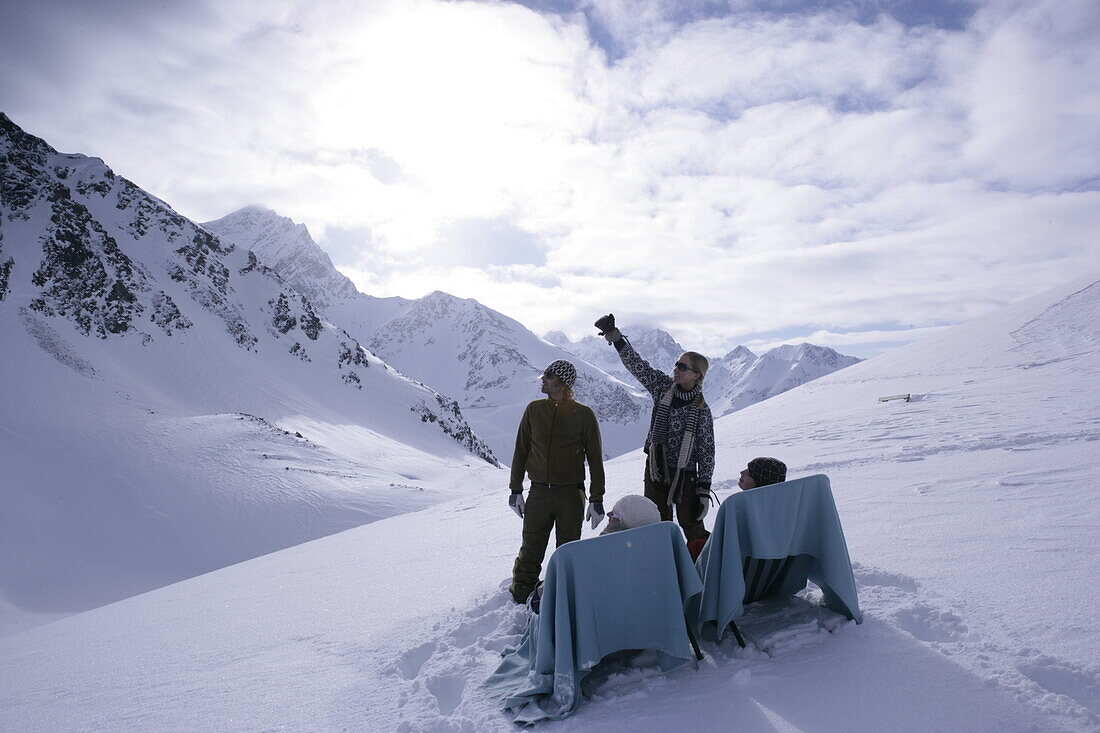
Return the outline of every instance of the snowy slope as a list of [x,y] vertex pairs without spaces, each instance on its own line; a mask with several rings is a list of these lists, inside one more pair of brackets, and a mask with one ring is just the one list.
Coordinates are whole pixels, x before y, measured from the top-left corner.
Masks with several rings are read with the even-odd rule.
[[[1100,731],[1100,671],[1096,625],[1100,499],[1093,484],[1100,461],[1100,401],[1094,386],[1100,369],[1100,282],[1089,280],[1046,293],[985,318],[827,376],[718,420],[718,494],[727,496],[745,460],[761,453],[781,456],[794,476],[825,471],[831,478],[856,571],[865,622],[840,624],[828,635],[800,602],[754,615],[752,636],[771,653],[706,644],[700,667],[663,676],[646,667],[607,682],[558,729],[662,731],[687,723],[694,730]],[[503,589],[518,542],[519,526],[499,491],[491,490],[299,546],[0,640],[0,730],[352,729],[414,731],[512,731],[479,686],[522,628],[523,610],[508,603]],[[609,501],[636,490],[642,456],[634,452],[609,464]],[[913,401],[878,403],[877,397],[911,392]]]
[[645,435],[651,401],[632,381],[626,385],[533,334],[520,323],[471,299],[461,299],[438,290],[416,300],[376,298],[346,288],[351,283],[333,268],[327,256],[313,241],[304,227],[269,210],[249,207],[203,225],[239,247],[248,248],[302,292],[330,291],[323,312],[388,363],[409,376],[458,401],[465,417],[501,462],[511,461],[518,421],[527,403],[541,397],[537,378],[554,359],[568,358],[579,368],[576,398],[594,409],[600,421],[605,454],[613,457],[639,446]]
[[309,300],[242,249],[227,245],[91,157],[59,154],[0,115],[0,152],[5,172],[0,197],[0,452],[0,608],[0,633],[18,613],[60,613],[77,611],[379,518],[418,508],[451,495],[453,469],[470,465],[475,473],[500,473],[453,401],[399,374],[318,313]]

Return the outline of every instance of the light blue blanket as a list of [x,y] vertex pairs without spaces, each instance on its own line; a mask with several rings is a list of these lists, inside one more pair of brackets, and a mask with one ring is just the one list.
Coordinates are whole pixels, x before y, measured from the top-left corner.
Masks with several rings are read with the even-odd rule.
[[519,724],[568,717],[581,702],[581,682],[605,656],[626,649],[655,649],[663,671],[668,671],[691,661],[693,656],[685,620],[685,606],[702,588],[679,528],[669,521],[566,544],[556,550],[548,563],[539,615],[532,616],[518,649],[506,656],[487,684],[490,694],[497,696],[509,717]]
[[730,622],[742,615],[745,590],[743,558],[774,559],[806,555],[793,565],[779,592],[790,594],[803,589],[808,578],[823,590],[825,606],[858,622],[862,621],[850,559],[828,478],[820,474],[738,493],[729,497],[718,510],[713,532],[696,563],[704,585],[702,594],[692,601],[689,611],[697,635],[701,635],[704,623],[713,622],[720,639]]

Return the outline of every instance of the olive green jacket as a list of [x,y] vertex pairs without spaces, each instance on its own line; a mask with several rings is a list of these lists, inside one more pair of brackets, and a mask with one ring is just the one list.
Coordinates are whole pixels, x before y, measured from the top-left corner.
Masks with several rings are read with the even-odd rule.
[[605,485],[601,440],[597,418],[591,408],[569,399],[556,403],[548,398],[534,401],[527,406],[520,422],[511,468],[510,487],[513,491],[522,490],[525,471],[533,483],[573,485],[580,484],[585,480],[584,461],[588,461],[591,477],[589,496],[592,501],[602,501]]

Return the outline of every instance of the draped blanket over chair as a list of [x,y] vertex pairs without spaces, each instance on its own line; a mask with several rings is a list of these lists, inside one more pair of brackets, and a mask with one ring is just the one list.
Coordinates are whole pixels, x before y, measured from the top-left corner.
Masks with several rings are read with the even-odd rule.
[[581,682],[604,657],[623,650],[655,650],[662,669],[669,671],[690,662],[694,656],[684,609],[702,590],[699,574],[692,563],[679,527],[670,522],[659,523],[571,543],[558,547],[548,563],[539,615],[533,615],[518,649],[507,655],[487,684],[490,694],[498,695],[506,712],[516,723],[529,723],[545,719],[562,719],[573,712],[581,700]]
[[806,587],[807,579],[822,588],[825,606],[858,622],[862,621],[850,559],[828,479],[824,474],[808,477],[741,492],[731,496],[722,504],[716,516],[714,532],[696,562],[703,581],[703,592],[692,601],[689,609],[696,635],[702,635],[704,624],[713,623],[716,636],[720,639],[733,622],[744,613],[744,604],[771,595],[793,594]]

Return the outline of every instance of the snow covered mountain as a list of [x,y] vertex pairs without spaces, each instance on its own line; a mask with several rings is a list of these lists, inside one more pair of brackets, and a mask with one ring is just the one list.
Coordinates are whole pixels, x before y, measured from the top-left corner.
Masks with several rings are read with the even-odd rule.
[[541,397],[538,379],[548,363],[560,358],[570,359],[579,371],[574,391],[577,399],[593,408],[599,419],[605,454],[613,457],[637,446],[648,417],[649,398],[606,375],[598,369],[537,337],[515,320],[486,307],[472,299],[462,299],[436,290],[416,301],[407,312],[381,327],[369,341],[370,348],[400,369],[447,394],[460,395],[463,409],[475,428],[505,461],[511,458],[519,416],[528,402]]
[[[799,385],[859,362],[859,358],[842,355],[830,348],[804,343],[797,345],[781,345],[758,357],[744,346],[738,346],[721,358],[709,358],[709,368],[705,383],[705,394],[715,416],[725,415],[774,396]],[[587,336],[574,343],[559,330],[546,335],[547,340],[630,384],[634,381],[602,337]],[[664,330],[635,325],[621,327],[637,351],[653,365],[671,365],[686,350]]]
[[255,253],[258,259],[273,269],[289,284],[304,295],[334,323],[339,324],[363,343],[382,325],[409,309],[412,301],[399,297],[379,298],[359,292],[351,281],[334,267],[328,255],[315,243],[304,224],[299,224],[268,209],[258,206],[247,206],[217,220],[203,223],[203,227],[215,234],[222,240]]
[[0,114],[0,379],[0,608],[50,614],[84,609],[254,556],[438,501],[450,492],[453,467],[500,474],[497,462],[464,419],[457,403],[393,370],[320,312],[310,300],[247,250],[223,241],[112,171],[100,159],[59,153]]
[[[656,733],[689,723],[694,730],[857,732],[1100,731],[1100,638],[1097,634],[1100,504],[1094,481],[1100,466],[1100,393],[1094,388],[1100,371],[1100,281],[1092,278],[1029,299],[990,316],[818,379],[717,420],[716,493],[729,496],[746,460],[760,454],[784,458],[792,477],[829,474],[854,566],[864,624],[841,623],[830,632],[798,602],[761,606],[750,614],[752,648],[703,642],[704,661],[668,675],[655,666],[628,668],[597,687],[571,718],[551,725],[558,731],[624,730]],[[525,610],[510,603],[503,585],[519,542],[519,522],[496,493],[462,498],[295,547],[0,640],[0,730],[290,730],[514,731],[482,685],[525,624]],[[639,450],[609,462],[608,502],[637,491],[643,460]],[[911,401],[877,399],[908,393]]]
[[830,348],[801,343],[797,345],[781,345],[757,357],[745,347],[737,347],[722,358],[712,362],[713,375],[708,372],[708,397],[711,401],[716,416],[728,414],[844,368],[860,362],[859,358],[843,355]]
[[[614,348],[610,346],[603,337],[595,335],[584,337],[576,342],[571,342],[560,330],[546,335],[547,340],[580,357],[629,384],[636,384],[634,377],[625,369]],[[686,349],[679,344],[666,332],[660,329],[636,325],[622,328],[638,353],[656,368],[670,370],[677,359]]]
[[538,378],[545,366],[557,358],[571,359],[579,369],[576,398],[593,408],[600,420],[605,455],[616,456],[641,444],[648,421],[650,400],[637,386],[631,387],[533,334],[517,321],[476,302],[436,291],[418,299],[376,298],[346,288],[345,281],[303,227],[269,210],[249,207],[203,225],[227,241],[249,248],[302,292],[313,292],[341,282],[326,302],[324,313],[367,346],[371,351],[406,374],[457,400],[466,418],[500,460],[511,461],[518,419],[527,403],[540,397]]
[[[249,250],[315,304],[332,321],[339,324],[381,358],[408,375],[457,400],[468,421],[501,461],[511,460],[516,423],[526,403],[539,397],[536,378],[550,361],[565,357],[577,364],[580,374],[576,391],[578,399],[593,407],[599,417],[606,456],[617,456],[642,444],[652,403],[606,342],[596,335],[572,342],[561,332],[551,332],[542,340],[516,321],[475,301],[436,291],[416,300],[374,297],[358,292],[301,225],[266,208],[250,206],[203,225],[222,239]],[[858,361],[827,348],[804,344],[778,347],[759,357],[741,346],[721,358],[712,359],[705,390],[715,416],[736,410]],[[669,368],[685,349],[664,330],[642,326],[624,328],[638,352],[657,368]]]

